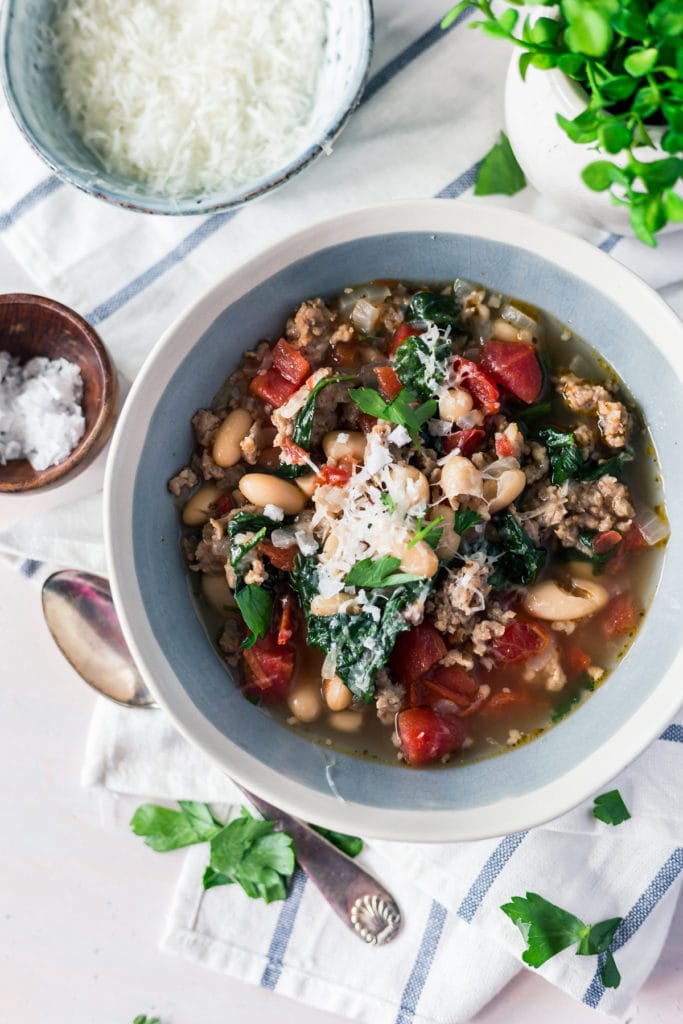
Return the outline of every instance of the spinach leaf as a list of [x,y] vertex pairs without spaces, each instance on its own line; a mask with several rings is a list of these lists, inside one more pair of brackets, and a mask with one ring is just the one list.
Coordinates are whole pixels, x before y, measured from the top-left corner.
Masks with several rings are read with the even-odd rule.
[[354,858],[362,851],[364,845],[363,840],[357,837],[334,831],[321,826],[311,825],[312,828],[348,856]]
[[[292,435],[292,442],[307,452],[310,451],[317,395],[328,385],[354,380],[352,375],[335,375],[321,379],[312,389],[297,415],[294,425]],[[281,464],[275,472],[277,476],[287,479],[293,479],[310,471],[310,467],[306,464],[296,465]]]
[[[432,322],[442,329],[450,327],[453,332],[462,330],[461,309],[460,301],[454,296],[422,290],[414,295],[406,311],[406,318],[407,322],[418,321]],[[398,348],[400,350],[406,342]]]
[[514,415],[517,422],[521,422],[526,425],[548,417],[551,413],[552,405],[551,401],[544,401],[524,408]]
[[232,567],[236,569],[246,554],[254,548],[259,542],[265,538],[267,532],[266,527],[262,527],[248,540],[241,544],[232,543],[230,547],[230,559]]
[[349,391],[349,396],[365,413],[395,424],[405,426],[408,431],[415,446],[420,448],[420,440],[419,433],[420,429],[436,412],[438,405],[437,400],[428,400],[414,409],[411,405],[418,401],[418,397],[405,386],[390,403],[385,402],[376,390],[368,388],[360,388]]
[[307,623],[307,643],[328,653],[334,652],[336,656],[336,672],[353,693],[368,703],[372,700],[376,672],[385,665],[399,633],[412,627],[401,614],[414,600],[426,598],[433,585],[431,580],[421,580],[396,586],[389,594],[376,594],[375,605],[381,610],[378,621],[366,610],[354,615],[339,613],[329,616],[315,616],[310,613],[310,601],[319,592],[317,567],[313,559],[299,556],[290,580],[299,597]]
[[551,470],[551,479],[553,484],[559,485],[570,479],[580,479],[583,471],[584,461],[574,438],[573,433],[560,431],[553,427],[543,427],[537,433],[538,439],[547,449]]
[[266,635],[270,627],[274,597],[272,591],[255,583],[245,584],[240,580],[234,594],[238,608],[251,634],[242,644],[243,649],[252,647],[258,639]]
[[384,555],[374,561],[370,558],[363,559],[354,565],[346,577],[346,584],[366,588],[384,588],[415,581],[422,578],[412,574],[397,572],[400,564],[400,559],[394,556]]
[[537,548],[512,514],[508,512],[501,517],[494,519],[501,543],[501,549],[495,564],[495,569],[489,580],[493,587],[500,587],[506,584],[518,584],[527,585],[534,582],[545,561],[546,553],[544,549]]
[[596,553],[593,549],[593,540],[596,535],[595,531],[584,531],[579,534],[580,547],[572,548],[563,548],[560,553],[561,561],[583,561],[592,563],[593,575],[600,575],[608,562],[616,552],[619,543],[602,553]]
[[594,480],[604,475],[608,474],[620,478],[625,464],[634,458],[633,452],[625,448],[624,450],[599,463],[590,461],[584,464],[582,476],[582,480]]
[[500,141],[496,143],[483,159],[479,168],[473,194],[480,196],[495,194],[514,195],[526,186],[526,180],[523,172],[518,163],[506,134],[501,131],[500,136]]
[[240,510],[228,520],[225,530],[228,537],[233,538],[239,533],[256,532],[264,528],[269,532],[276,527],[282,525],[269,517],[259,513],[255,513],[245,510]]
[[441,332],[430,340],[431,331],[425,334],[410,336],[399,346],[394,359],[394,370],[403,385],[410,388],[423,399],[430,398],[443,383],[446,378],[452,354],[452,341]]

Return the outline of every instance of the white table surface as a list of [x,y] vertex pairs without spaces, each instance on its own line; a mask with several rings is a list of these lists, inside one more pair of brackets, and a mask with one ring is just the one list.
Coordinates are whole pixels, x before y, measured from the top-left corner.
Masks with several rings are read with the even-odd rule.
[[[150,858],[150,851],[124,827],[103,826],[95,797],[78,784],[89,718],[97,696],[84,685],[56,649],[42,619],[39,591],[0,561],[0,822],[0,1024],[129,1024],[138,1013],[157,1014],[163,1024],[257,1024],[277,1016],[278,1024],[343,1024],[343,1018],[305,1007],[284,997],[230,979],[180,959],[160,954],[157,945],[183,853]],[[594,1024],[602,1017],[578,1004],[529,971],[522,972],[475,1020],[475,1024]],[[679,1024],[683,1018],[683,908],[681,904],[659,963],[626,1017],[630,1024]],[[50,491],[26,496],[0,495],[0,525],[97,489],[103,471],[102,457],[76,480]],[[0,292],[39,290],[25,270],[17,265],[0,243]]]

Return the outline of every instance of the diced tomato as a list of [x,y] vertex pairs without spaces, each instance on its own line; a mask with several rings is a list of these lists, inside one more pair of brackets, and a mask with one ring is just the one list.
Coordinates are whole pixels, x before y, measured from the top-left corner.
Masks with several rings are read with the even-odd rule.
[[546,628],[538,622],[516,618],[507,625],[503,634],[490,640],[488,649],[490,654],[504,663],[521,663],[543,651],[549,642],[549,634]]
[[533,346],[525,343],[502,341],[491,339],[484,345],[479,364],[495,381],[516,397],[528,404],[536,401],[542,389],[543,379],[541,368]]
[[436,701],[450,701],[459,707],[467,707],[475,697],[479,688],[477,683],[461,666],[439,666],[431,671],[430,676],[419,681],[417,685],[422,687],[424,697],[422,703],[433,706]]
[[361,412],[358,418],[358,424],[361,431],[366,434],[370,433],[378,421],[376,417]]
[[446,655],[447,649],[441,634],[427,620],[408,631],[399,633],[390,658],[391,666],[401,684],[407,686],[425,676],[430,669]]
[[328,463],[321,467],[320,472],[316,479],[320,485],[328,484],[332,486],[341,487],[345,486],[351,478],[351,468],[346,464],[333,465]]
[[495,447],[496,455],[500,458],[510,457],[514,455],[514,449],[508,437],[503,434],[495,438]]
[[282,596],[280,600],[281,610],[280,618],[277,635],[277,644],[281,647],[287,645],[294,635],[297,629],[297,605],[292,592],[288,589]]
[[294,672],[295,657],[293,648],[290,644],[278,645],[276,634],[270,633],[258,639],[252,647],[244,649],[242,653],[246,669],[247,683],[243,691],[249,696],[255,696],[265,703],[279,703],[285,700],[290,690]]
[[496,715],[504,713],[513,708],[531,708],[540,704],[539,698],[527,687],[516,689],[506,687],[492,693],[485,705],[486,714]]
[[589,654],[578,645],[574,643],[567,643],[564,648],[562,655],[562,663],[568,678],[573,680],[590,667],[592,660]]
[[637,523],[633,522],[629,528],[623,536],[623,541],[624,549],[629,552],[634,551],[641,550],[649,546]]
[[476,363],[457,355],[453,361],[453,368],[458,385],[469,391],[474,401],[475,407],[482,409],[486,415],[492,415],[500,411],[499,390],[495,382]]
[[409,337],[413,336],[417,336],[423,333],[423,328],[415,327],[407,323],[403,323],[395,330],[390,340],[387,350],[388,356],[393,356],[402,343]]
[[439,760],[460,748],[467,737],[466,729],[460,720],[454,716],[439,714],[431,708],[416,707],[402,711],[397,715],[397,727],[402,750],[408,763],[412,765],[420,765]]
[[608,638],[631,632],[637,625],[639,618],[639,613],[634,603],[632,595],[629,591],[624,591],[614,596],[600,616],[600,623],[603,634]]
[[379,391],[383,399],[387,402],[391,402],[403,388],[402,384],[393,368],[389,366],[374,367],[374,372],[377,378]]
[[277,369],[271,368],[262,373],[258,374],[250,381],[249,390],[274,408],[278,408],[286,402],[298,389],[297,385],[285,379]]
[[230,493],[225,492],[217,498],[214,507],[214,518],[220,518],[226,515],[232,508],[232,499]]
[[613,553],[605,564],[604,571],[609,575],[617,575],[623,569],[629,554],[642,550],[649,546],[646,541],[637,524],[633,523],[625,533],[623,534],[621,544],[614,549]]
[[596,534],[593,538],[591,544],[593,552],[598,555],[605,554],[613,549],[622,542],[622,536],[617,530],[609,530]]
[[307,463],[309,456],[307,452],[289,438],[284,438],[281,445],[282,450],[285,454],[287,463],[293,465],[303,465]]
[[486,437],[485,431],[479,428],[471,428],[464,430],[459,430],[447,435],[442,438],[442,444],[444,453],[448,454],[457,449],[458,449],[460,454],[468,458],[483,447]]
[[262,554],[269,558],[274,568],[284,571],[292,572],[294,564],[298,549],[297,545],[292,545],[282,548],[277,547],[269,540],[260,541],[259,549]]
[[282,337],[273,348],[272,353],[273,365],[285,379],[299,387],[309,375],[311,371],[310,363],[298,350]]

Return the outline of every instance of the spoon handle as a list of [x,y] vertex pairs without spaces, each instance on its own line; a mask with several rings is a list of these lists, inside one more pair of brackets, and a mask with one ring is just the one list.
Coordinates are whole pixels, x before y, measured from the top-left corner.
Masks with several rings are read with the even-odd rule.
[[340,918],[361,940],[371,945],[385,944],[396,936],[402,924],[401,912],[392,895],[354,861],[307,825],[244,789],[240,787],[249,800],[266,816],[276,822],[276,827],[289,833],[293,838],[298,862]]

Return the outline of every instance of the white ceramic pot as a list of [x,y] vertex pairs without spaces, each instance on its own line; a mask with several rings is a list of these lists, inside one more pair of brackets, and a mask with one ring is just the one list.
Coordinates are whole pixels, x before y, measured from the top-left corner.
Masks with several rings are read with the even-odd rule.
[[[587,97],[580,85],[558,70],[540,70],[530,66],[523,81],[519,72],[518,57],[516,52],[511,59],[506,81],[505,106],[506,130],[516,157],[530,183],[543,195],[549,197],[581,219],[598,224],[614,233],[633,235],[627,209],[613,204],[609,192],[591,192],[580,178],[581,170],[589,163],[607,157],[596,151],[594,144],[577,144],[571,141],[557,123],[557,113],[572,120],[587,107]],[[667,156],[660,148],[640,147],[634,151],[639,160],[647,162]],[[655,144],[661,139],[663,128],[654,128],[649,131]],[[681,224],[669,224],[664,230],[680,230]],[[677,191],[683,195],[680,181]]]

